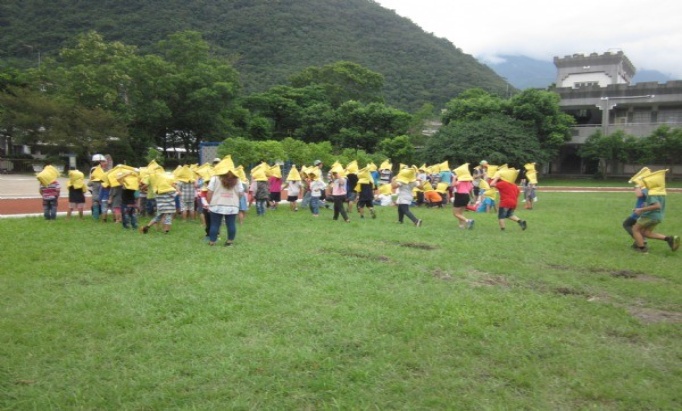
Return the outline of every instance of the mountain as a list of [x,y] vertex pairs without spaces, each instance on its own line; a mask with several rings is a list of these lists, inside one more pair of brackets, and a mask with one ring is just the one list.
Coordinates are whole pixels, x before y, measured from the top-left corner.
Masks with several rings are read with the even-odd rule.
[[[556,79],[556,68],[553,61],[543,61],[520,55],[502,55],[494,61],[487,61],[484,63],[502,77],[507,79],[511,85],[519,89],[534,88],[546,88],[555,83]],[[631,83],[651,82],[652,81],[662,83],[673,80],[673,78],[658,71],[654,70],[641,70],[636,72]]]
[[137,46],[144,52],[152,51],[155,43],[178,31],[198,30],[211,45],[215,54],[229,58],[240,72],[245,93],[263,91],[276,84],[285,84],[291,75],[311,66],[320,66],[343,60],[355,62],[385,76],[385,93],[387,103],[413,112],[427,102],[439,107],[468,88],[477,87],[502,95],[508,86],[493,70],[462,51],[446,39],[438,38],[426,32],[412,22],[370,0],[87,0],[4,0],[0,5],[0,49],[7,60],[36,64],[36,60],[53,57],[78,34],[90,30],[95,30],[104,36],[106,41],[117,41]]

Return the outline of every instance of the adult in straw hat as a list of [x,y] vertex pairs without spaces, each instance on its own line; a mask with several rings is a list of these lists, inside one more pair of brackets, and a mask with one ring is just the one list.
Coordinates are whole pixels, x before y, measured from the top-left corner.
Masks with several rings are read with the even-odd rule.
[[413,200],[413,189],[416,187],[422,189],[424,182],[418,182],[416,178],[416,167],[401,169],[399,174],[392,179],[392,188],[398,190],[398,195],[396,201],[398,208],[398,222],[402,224],[405,216],[406,216],[413,222],[416,227],[420,227],[422,224],[422,220],[415,217],[409,208]]
[[680,243],[680,236],[669,236],[659,233],[653,231],[663,220],[665,212],[666,201],[665,176],[668,170],[660,170],[649,174],[640,178],[648,191],[644,205],[638,208],[635,208],[634,213],[639,216],[637,221],[633,228],[633,235],[635,239],[637,252],[648,253],[648,247],[643,240],[646,238],[666,241],[672,251],[676,251],[679,247]]
[[500,195],[500,199],[498,211],[498,221],[501,230],[505,231],[505,220],[509,219],[518,223],[522,230],[526,230],[527,226],[527,222],[514,214],[516,208],[518,203],[519,189],[515,183],[519,170],[511,169],[506,168],[496,173],[490,184],[491,187],[496,187]]
[[235,169],[223,168],[216,167],[216,173],[209,182],[206,197],[209,207],[210,215],[209,246],[215,245],[220,227],[224,218],[227,229],[227,239],[224,246],[232,246],[236,237],[237,229],[236,223],[240,208],[240,200],[244,193],[244,188]]

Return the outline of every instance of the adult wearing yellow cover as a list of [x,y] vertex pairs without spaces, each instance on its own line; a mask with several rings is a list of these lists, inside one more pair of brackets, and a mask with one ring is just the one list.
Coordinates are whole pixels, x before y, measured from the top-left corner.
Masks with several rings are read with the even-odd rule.
[[210,217],[211,221],[209,233],[209,245],[212,246],[216,244],[219,229],[223,219],[225,220],[227,231],[227,239],[224,245],[229,246],[233,245],[236,235],[237,230],[236,225],[237,216],[239,212],[240,199],[244,194],[244,188],[234,170],[231,169],[224,172],[216,170],[216,173],[221,173],[212,177],[208,184],[207,199],[209,205]]

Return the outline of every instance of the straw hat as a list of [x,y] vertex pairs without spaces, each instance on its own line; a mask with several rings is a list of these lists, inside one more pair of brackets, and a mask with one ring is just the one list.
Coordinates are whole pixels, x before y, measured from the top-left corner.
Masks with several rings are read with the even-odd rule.
[[473,178],[470,172],[469,167],[469,163],[466,163],[454,169],[453,171],[457,176],[457,180],[466,182],[467,181],[473,181]]
[[59,177],[60,173],[55,167],[51,165],[46,165],[41,172],[36,175],[37,178],[42,186],[47,186],[54,181]]
[[292,167],[289,172],[286,180],[289,181],[301,181],[302,179],[300,174],[296,166],[292,166]]
[[416,181],[416,172],[417,172],[416,168],[409,167],[411,168],[407,168],[401,169],[396,178],[396,181],[406,184]]
[[651,174],[651,170],[647,167],[643,167],[643,168],[639,170],[636,174],[632,176],[628,182],[628,183],[632,184],[636,184],[641,187],[643,187],[643,182],[640,180],[644,177],[650,174]]
[[653,172],[641,178],[641,179],[648,190],[648,196],[666,196],[667,194],[665,186],[665,174],[670,170],[666,169]]

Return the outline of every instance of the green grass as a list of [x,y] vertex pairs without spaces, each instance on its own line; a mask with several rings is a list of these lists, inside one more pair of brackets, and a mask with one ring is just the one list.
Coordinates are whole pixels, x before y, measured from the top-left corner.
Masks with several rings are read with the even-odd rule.
[[[682,330],[682,251],[672,252],[664,242],[652,242],[648,256],[633,253],[621,223],[633,205],[632,193],[542,193],[534,211],[517,211],[530,225],[524,233],[513,223],[502,233],[493,214],[475,214],[475,230],[458,230],[450,209],[412,209],[425,222],[422,228],[396,224],[396,208],[380,208],[377,220],[360,220],[354,212],[350,224],[332,220],[328,209],[316,220],[307,212],[293,213],[283,208],[258,219],[253,211],[239,230],[234,248],[207,247],[199,223],[177,221],[170,234],[125,232],[118,226],[77,220],[49,222],[36,218],[0,220],[2,255],[0,262],[0,409],[430,409],[675,410],[682,408]],[[682,234],[682,194],[670,194],[661,233]]]
[[[628,188],[633,186],[627,182],[630,177],[620,178],[598,179],[588,177],[580,179],[541,178],[539,182],[539,187],[546,186],[577,187],[615,187]],[[678,179],[666,182],[666,187],[671,188],[682,188],[682,181]]]

